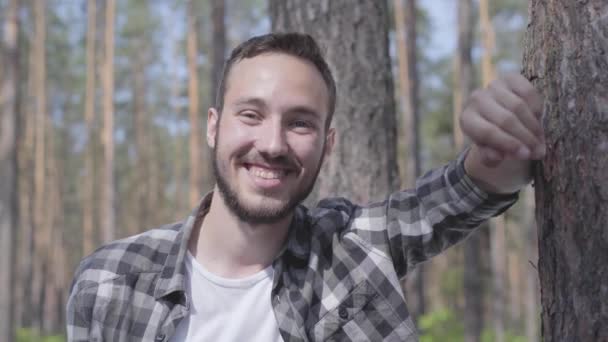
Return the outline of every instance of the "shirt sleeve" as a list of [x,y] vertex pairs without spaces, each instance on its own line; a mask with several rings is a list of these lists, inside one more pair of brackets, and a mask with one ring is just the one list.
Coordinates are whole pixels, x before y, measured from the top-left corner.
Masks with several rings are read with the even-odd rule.
[[436,255],[467,237],[473,230],[483,222],[502,213],[515,203],[519,193],[507,194],[490,194],[478,187],[465,172],[464,163],[467,151],[465,151],[455,160],[443,167],[431,171],[418,179],[414,189],[392,193],[385,201],[354,209],[347,230],[355,232],[364,242],[369,243],[371,248],[378,249],[392,259],[398,276],[402,277],[416,265]]

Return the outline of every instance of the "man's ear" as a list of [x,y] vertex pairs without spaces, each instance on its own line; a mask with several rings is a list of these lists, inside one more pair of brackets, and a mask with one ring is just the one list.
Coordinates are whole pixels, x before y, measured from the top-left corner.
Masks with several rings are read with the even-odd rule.
[[331,127],[332,128],[329,128],[327,133],[326,136],[325,148],[324,153],[325,157],[329,157],[331,154],[334,148],[335,142],[335,137],[336,133],[335,128]]
[[206,138],[207,136],[207,143],[210,148],[215,148],[215,144],[216,140],[217,130],[219,122],[219,115],[218,111],[214,108],[209,108],[208,113]]

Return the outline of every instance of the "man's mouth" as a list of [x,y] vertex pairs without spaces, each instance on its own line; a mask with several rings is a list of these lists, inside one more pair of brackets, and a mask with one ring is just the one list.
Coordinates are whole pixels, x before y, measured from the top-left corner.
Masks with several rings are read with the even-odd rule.
[[287,170],[275,169],[270,169],[252,165],[248,167],[249,172],[253,175],[260,178],[267,179],[279,179],[283,177],[287,174]]
[[248,170],[249,174],[259,179],[268,180],[280,180],[284,178],[294,170],[287,168],[279,166],[280,167],[265,165],[263,165],[246,163],[242,165]]

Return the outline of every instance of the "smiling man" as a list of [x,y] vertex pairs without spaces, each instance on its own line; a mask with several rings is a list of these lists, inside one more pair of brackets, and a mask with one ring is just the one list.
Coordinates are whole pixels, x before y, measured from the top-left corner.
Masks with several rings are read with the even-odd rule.
[[83,260],[77,270],[68,303],[68,338],[72,341],[417,341],[417,335],[398,282],[418,263],[428,259],[465,238],[479,223],[506,210],[517,199],[517,191],[529,181],[530,160],[544,156],[543,132],[538,119],[542,101],[527,79],[511,74],[474,93],[461,117],[461,126],[474,144],[453,162],[418,179],[415,189],[389,193],[384,201],[363,206],[341,199],[326,199],[310,210],[300,204],[310,193],[324,159],[333,151],[335,133],[330,124],[336,101],[335,81],[313,38],[304,34],[289,33],[257,36],[236,47],[227,61],[218,93],[217,106],[208,111],[207,143],[212,149],[216,186],[186,220],[108,244]]

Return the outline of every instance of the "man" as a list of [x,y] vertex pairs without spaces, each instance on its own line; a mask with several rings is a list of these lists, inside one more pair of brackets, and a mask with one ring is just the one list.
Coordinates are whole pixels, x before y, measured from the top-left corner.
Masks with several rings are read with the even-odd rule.
[[474,144],[455,161],[418,179],[416,189],[389,194],[385,201],[361,207],[344,199],[326,199],[310,210],[300,205],[312,188],[323,161],[332,151],[335,133],[330,124],[336,101],[335,82],[313,39],[305,34],[268,34],[253,38],[235,48],[226,64],[218,93],[217,106],[208,111],[207,141],[212,150],[216,185],[187,220],[106,245],[82,261],[74,279],[68,304],[68,336],[71,341],[319,341],[417,341],[417,336],[398,282],[414,266],[466,237],[479,223],[506,210],[517,199],[517,191],[529,181],[529,162],[545,155],[539,116],[542,101],[529,82],[519,75],[510,75],[473,94],[460,120],[464,131]]

